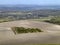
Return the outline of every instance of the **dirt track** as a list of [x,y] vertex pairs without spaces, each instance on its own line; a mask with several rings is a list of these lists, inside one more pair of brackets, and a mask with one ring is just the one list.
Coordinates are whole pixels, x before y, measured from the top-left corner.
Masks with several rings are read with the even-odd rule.
[[[58,25],[56,25],[44,22],[31,21],[29,20],[30,21],[26,20],[22,20],[20,21],[16,21],[10,22],[0,23],[0,45],[11,45],[24,44],[42,44],[46,43],[44,44],[49,43],[57,43],[55,44],[60,43],[60,26]],[[39,28],[43,30],[44,32],[39,33],[35,33],[21,34],[15,35],[11,29],[9,28],[14,26],[23,27],[27,27],[25,28],[29,27],[30,29],[30,27]]]

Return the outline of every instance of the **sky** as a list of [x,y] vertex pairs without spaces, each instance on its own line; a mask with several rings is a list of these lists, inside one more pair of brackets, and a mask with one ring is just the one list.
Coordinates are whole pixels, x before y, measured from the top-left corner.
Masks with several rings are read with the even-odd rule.
[[36,5],[60,5],[60,0],[0,0],[0,4],[26,4],[29,5],[27,4]]

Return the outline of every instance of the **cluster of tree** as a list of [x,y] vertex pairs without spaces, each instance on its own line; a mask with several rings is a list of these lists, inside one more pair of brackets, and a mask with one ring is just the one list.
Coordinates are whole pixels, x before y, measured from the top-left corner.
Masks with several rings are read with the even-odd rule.
[[55,17],[49,20],[46,20],[46,22],[54,23],[55,24],[59,24],[60,26],[60,17]]
[[22,33],[29,33],[38,32],[42,32],[42,30],[37,28],[30,28],[18,27],[12,27],[13,32],[16,34],[19,33],[17,34]]

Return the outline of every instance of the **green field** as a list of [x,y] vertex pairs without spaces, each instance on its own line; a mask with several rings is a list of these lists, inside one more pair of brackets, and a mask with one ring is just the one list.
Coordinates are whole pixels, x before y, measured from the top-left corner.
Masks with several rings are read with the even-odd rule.
[[41,17],[38,19],[30,19],[36,21],[42,21],[49,20],[53,17]]

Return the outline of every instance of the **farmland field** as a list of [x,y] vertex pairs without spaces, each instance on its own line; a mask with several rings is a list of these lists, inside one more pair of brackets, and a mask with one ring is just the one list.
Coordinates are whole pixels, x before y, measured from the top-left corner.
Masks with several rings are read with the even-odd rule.
[[[59,44],[60,42],[60,25],[53,24],[45,22],[34,21],[30,20],[19,20],[21,21],[16,21],[8,22],[0,23],[0,45],[10,45],[8,44],[13,45],[17,45],[22,44],[20,45],[27,44]],[[11,29],[11,27],[15,27],[14,26],[20,27],[31,28],[38,28],[42,30],[43,31],[45,32],[32,33],[21,34],[15,35]]]

